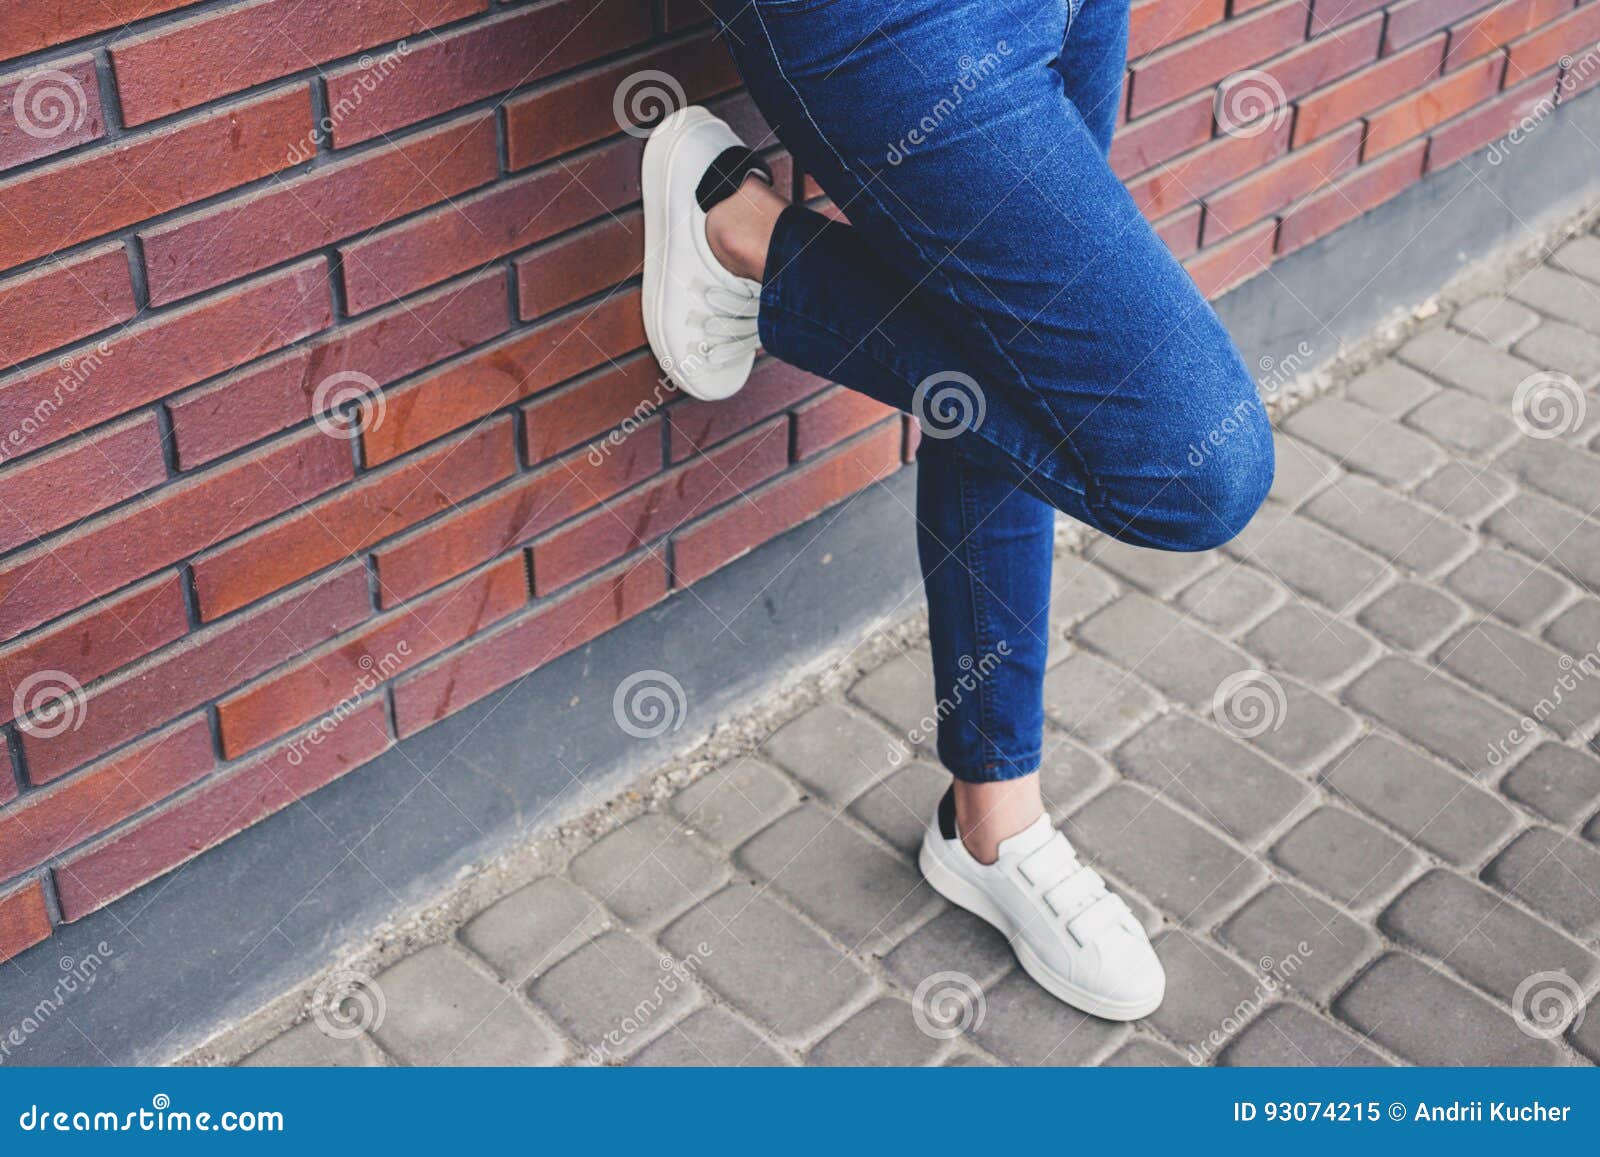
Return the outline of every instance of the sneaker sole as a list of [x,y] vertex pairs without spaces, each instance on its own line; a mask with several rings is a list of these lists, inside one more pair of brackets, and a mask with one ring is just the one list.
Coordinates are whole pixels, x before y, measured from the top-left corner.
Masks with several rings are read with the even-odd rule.
[[942,863],[935,849],[925,836],[918,857],[919,868],[930,886],[944,898],[984,920],[1006,937],[1024,969],[1035,982],[1063,1002],[1091,1015],[1114,1021],[1129,1021],[1141,1019],[1158,1009],[1164,997],[1164,992],[1151,999],[1133,1003],[1109,1001],[1094,995],[1073,984],[1043,961],[1018,934],[1016,925],[983,891]]

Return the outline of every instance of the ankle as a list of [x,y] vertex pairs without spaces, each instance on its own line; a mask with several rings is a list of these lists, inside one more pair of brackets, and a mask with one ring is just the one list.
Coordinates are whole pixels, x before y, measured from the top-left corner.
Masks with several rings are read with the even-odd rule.
[[1037,773],[1016,779],[994,783],[970,783],[957,781],[954,786],[957,831],[968,852],[980,863],[991,864],[998,858],[1000,843],[1033,824],[1044,811]]
[[752,175],[745,180],[737,192],[714,205],[706,217],[706,237],[713,255],[722,266],[737,276],[759,282],[763,277],[770,240],[778,218],[788,204],[764,180]]

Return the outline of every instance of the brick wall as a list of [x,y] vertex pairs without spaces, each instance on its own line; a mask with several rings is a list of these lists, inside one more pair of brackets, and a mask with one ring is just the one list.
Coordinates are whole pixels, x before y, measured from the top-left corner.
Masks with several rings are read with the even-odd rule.
[[[658,385],[637,314],[639,137],[617,123],[618,86],[644,69],[664,71],[768,148],[782,182],[801,181],[737,86],[698,1],[284,0],[11,0],[0,28],[0,778],[0,960],[159,875],[442,718],[612,627],[902,465],[915,439],[901,416],[770,360],[736,401],[712,406],[673,397]],[[1127,103],[1114,166],[1205,291],[1216,294],[1498,136],[1559,90],[1587,87],[1588,65],[1565,58],[1600,38],[1600,0],[1180,0],[1135,3]]]

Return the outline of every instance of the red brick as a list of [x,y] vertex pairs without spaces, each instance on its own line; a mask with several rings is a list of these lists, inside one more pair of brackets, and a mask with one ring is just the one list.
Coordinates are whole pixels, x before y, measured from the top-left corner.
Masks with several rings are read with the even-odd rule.
[[[508,623],[396,683],[393,693],[397,731],[403,739],[587,642],[665,598],[667,578],[664,563],[655,554],[625,563],[560,598],[538,602]],[[547,721],[551,729],[560,729],[559,715]]]
[[[657,117],[684,102],[662,88],[660,81],[647,78],[629,85],[630,78],[641,72],[663,72],[677,80],[688,103],[699,103],[739,85],[738,74],[726,45],[720,39],[708,34],[630,57],[609,67],[593,70],[517,98],[505,104],[509,165],[514,170],[534,165],[628,129],[639,131],[637,119],[619,123],[616,106],[620,100],[624,117]],[[667,109],[652,95],[657,93],[666,95]],[[637,106],[632,99],[641,94]]]
[[502,270],[492,270],[447,286],[431,294],[342,327],[313,342],[168,402],[179,465],[185,471],[312,417],[319,386],[333,375],[353,371],[384,385],[502,334],[509,328],[506,283]]
[[50,936],[52,931],[41,882],[36,879],[27,882],[15,889],[0,896],[0,963],[8,960]]
[[1147,111],[1211,85],[1233,73],[1249,67],[1304,40],[1306,25],[1306,0],[1287,0],[1238,20],[1230,20],[1218,28],[1168,48],[1133,64],[1130,85],[1130,116],[1136,118]]
[[36,785],[53,780],[140,735],[204,704],[225,689],[241,684],[366,619],[370,607],[365,574],[360,566],[350,566],[227,622],[197,632],[96,686],[83,701],[80,726],[53,736],[22,730],[21,739],[30,778]]
[[0,200],[8,211],[0,215],[0,267],[14,266],[194,202],[286,168],[292,163],[291,147],[311,129],[312,117],[308,88],[298,84],[64,159],[0,182]]
[[1383,14],[1376,14],[1340,28],[1336,33],[1321,35],[1281,56],[1268,61],[1261,66],[1282,89],[1286,98],[1292,101],[1377,59],[1384,20]]
[[1138,207],[1149,219],[1163,216],[1243,175],[1266,165],[1287,151],[1290,128],[1290,118],[1281,115],[1273,127],[1254,135],[1222,137],[1164,164],[1149,174],[1130,183],[1128,189]]
[[739,499],[752,488],[782,472],[789,462],[787,422],[779,418],[707,456],[694,459],[644,486],[534,543],[531,552],[535,594],[541,597],[623,557],[722,504]]
[[1293,151],[1280,161],[1207,197],[1203,244],[1210,246],[1336,179],[1355,167],[1359,160],[1363,137],[1362,125],[1354,124],[1303,149]]
[[388,608],[524,543],[568,518],[609,499],[657,473],[661,467],[659,423],[650,423],[613,445],[581,451],[480,498],[453,513],[376,551],[375,559],[381,605]]
[[1152,227],[1171,253],[1180,260],[1198,250],[1203,208],[1199,203],[1195,203],[1152,223]]
[[1483,11],[1452,26],[1445,67],[1447,71],[1457,68],[1514,40],[1554,20],[1572,9],[1572,0],[1504,0]]
[[6,0],[7,20],[0,27],[0,59],[26,54],[54,46],[107,29],[122,27],[147,17],[181,8],[199,0],[97,0],[93,3],[64,2],[60,0]]
[[[189,628],[179,575],[171,573],[154,578],[113,598],[106,599],[48,629],[0,648],[0,688],[14,688],[28,675],[42,671],[59,671],[84,685],[149,654],[182,636]],[[11,719],[14,700],[9,692],[0,698],[0,722]]]
[[1130,59],[1136,59],[1220,22],[1225,16],[1227,0],[1137,0],[1129,10],[1128,54]]
[[1402,0],[1388,8],[1383,53],[1388,55],[1459,19],[1483,8],[1491,0]]
[[1298,102],[1294,130],[1293,147],[1297,148],[1352,121],[1373,109],[1418,89],[1440,72],[1446,36],[1441,33],[1346,79],[1318,90]]
[[642,345],[645,341],[636,291],[512,335],[511,337],[387,394],[383,417],[362,432],[363,450],[369,466],[386,462],[414,448]]
[[74,921],[179,865],[382,753],[391,743],[382,703],[374,703],[337,723],[313,745],[287,745],[261,759],[208,782],[62,864],[54,873],[64,920]]
[[164,799],[208,773],[215,766],[209,726],[203,714],[195,716],[23,799],[19,804],[0,813],[0,878],[16,875],[93,838],[136,813]]
[[0,371],[46,351],[72,343],[94,333],[129,320],[136,313],[127,256],[120,242],[73,258],[58,260],[25,275],[0,283]]
[[29,458],[5,471],[4,501],[0,503],[0,553],[62,528],[166,481],[167,474],[159,427],[153,415],[145,414],[75,441],[50,452]]
[[328,244],[447,199],[493,179],[497,170],[493,116],[475,115],[425,133],[407,137],[223,205],[141,233],[152,304],[170,302]]
[[1215,98],[1213,92],[1203,92],[1129,124],[1116,133],[1110,153],[1110,165],[1118,177],[1126,178],[1208,141],[1212,134]]
[[1517,139],[1511,136],[1514,130],[1527,131],[1553,109],[1557,70],[1553,68],[1504,92],[1501,96],[1435,129],[1428,145],[1426,172],[1431,172],[1444,167],[1479,148],[1503,137],[1508,138],[1487,157],[1491,164],[1501,163],[1511,154]]
[[1592,47],[1600,37],[1600,4],[1589,3],[1544,28],[1511,44],[1505,82],[1507,86],[1516,85],[1558,62],[1565,54]]
[[352,313],[358,313],[536,242],[638,199],[641,141],[630,138],[520,179],[499,184],[478,195],[458,200],[434,212],[358,241],[341,249],[347,300]]
[[1397,194],[1420,177],[1427,142],[1416,141],[1358,169],[1334,185],[1311,195],[1283,215],[1279,235],[1279,253],[1288,253],[1313,241]]
[[296,506],[349,480],[353,473],[347,444],[313,429],[157,491],[146,498],[0,562],[0,636],[7,636],[39,625]]
[[231,94],[280,77],[485,10],[488,0],[408,0],[400,5],[388,0],[342,0],[334,4],[305,4],[298,0],[262,0],[203,13],[144,35],[116,41],[110,47],[124,123],[136,125]]
[[676,32],[714,18],[714,11],[709,0],[662,0],[663,18],[663,31]]
[[100,101],[94,57],[87,55],[35,66],[0,78],[0,170],[58,153],[104,136],[105,120]]
[[643,261],[643,215],[636,211],[603,218],[590,226],[571,232],[517,259],[514,263],[517,278],[518,316],[524,320],[534,319],[639,274]]
[[321,716],[339,716],[349,703],[445,649],[485,629],[522,607],[528,600],[527,571],[522,557],[514,556],[407,608],[381,617],[292,664],[220,700],[217,709],[224,754],[230,760]]
[[675,586],[687,586],[750,550],[891,473],[900,466],[902,433],[898,425],[888,425],[878,432],[850,442],[750,494],[728,508],[677,533],[672,540]]
[[358,64],[328,74],[328,104],[335,122],[332,139],[342,148],[642,42],[650,35],[652,18],[650,0],[559,0],[475,23],[461,30],[432,36],[412,48],[401,66],[380,80],[368,75],[375,70]]
[[56,361],[0,380],[0,458],[29,452],[137,408],[321,330],[333,321],[325,259],[318,258],[181,309],[164,313],[96,342],[73,348]]
[[910,463],[914,461],[917,450],[921,442],[922,433],[920,425],[908,414],[903,414],[902,419],[902,425],[904,433],[902,458],[905,463]]
[[661,411],[664,405],[678,397],[678,391],[662,373],[652,355],[647,352],[606,364],[592,374],[523,405],[524,455],[528,463],[539,464],[587,439],[596,438],[620,426],[618,437],[630,436],[640,424]]
[[1379,110],[1367,118],[1367,134],[1364,158],[1374,157],[1424,133],[1434,126],[1492,97],[1499,91],[1504,65],[1502,58],[1496,54],[1448,75],[1397,102]]
[[858,433],[898,412],[893,408],[852,390],[836,388],[795,407],[793,411],[794,453],[797,460],[808,458],[825,449]]
[[1311,35],[1316,36],[1333,29],[1384,6],[1390,0],[1312,0]]
[[691,399],[669,406],[666,411],[670,429],[669,460],[677,463],[696,451],[702,451],[822,390],[828,384],[820,378],[771,358],[758,362],[747,385],[730,399],[717,402],[704,402]]
[[1217,298],[1235,286],[1263,271],[1271,262],[1277,227],[1276,220],[1267,220],[1234,235],[1222,243],[1205,248],[1185,263],[1185,267],[1203,295],[1209,299]]
[[504,417],[420,456],[366,476],[320,501],[194,560],[192,569],[201,618],[207,621],[252,602],[466,499],[516,471],[516,454],[511,420]]

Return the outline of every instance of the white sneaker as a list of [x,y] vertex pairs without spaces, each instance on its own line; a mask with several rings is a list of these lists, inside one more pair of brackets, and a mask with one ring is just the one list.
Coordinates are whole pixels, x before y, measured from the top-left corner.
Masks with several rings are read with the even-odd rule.
[[675,112],[653,130],[644,149],[642,180],[645,235],[642,305],[645,330],[653,353],[672,382],[691,397],[719,401],[737,392],[749,377],[758,343],[757,320],[760,284],[727,271],[712,254],[706,235],[706,214],[713,204],[732,193],[752,172],[771,183],[771,172],[725,123],[700,106],[689,106]]
[[956,832],[953,794],[947,793],[925,834],[919,858],[920,869],[932,887],[950,901],[986,920],[1009,939],[1025,971],[1048,992],[1082,1011],[1111,1020],[1135,1020],[1154,1012],[1164,997],[1165,973],[1144,931],[1124,901],[1110,891],[1097,872],[1080,863],[1072,846],[1045,815],[1000,844],[995,864],[981,864],[967,850]]

